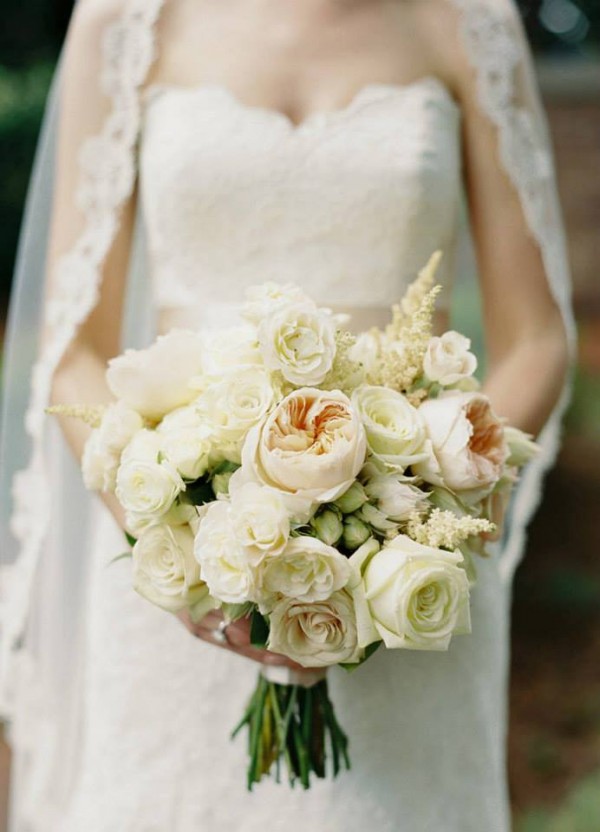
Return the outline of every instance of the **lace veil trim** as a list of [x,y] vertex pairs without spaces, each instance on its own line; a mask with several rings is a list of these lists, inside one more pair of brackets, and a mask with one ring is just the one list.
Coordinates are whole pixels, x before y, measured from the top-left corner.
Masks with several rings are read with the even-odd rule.
[[[536,88],[534,70],[529,64],[528,54],[519,25],[518,13],[511,0],[448,0],[460,13],[461,36],[468,59],[477,75],[477,92],[481,109],[497,129],[500,162],[517,192],[530,233],[539,247],[550,289],[563,318],[572,358],[575,351],[576,335],[570,297],[570,275],[564,231],[554,170],[553,154],[544,115]],[[560,442],[561,421],[571,396],[568,383],[539,438],[542,453],[524,472],[514,497],[509,515],[500,566],[505,581],[509,583],[521,559],[526,540],[527,526],[541,499],[543,476],[555,461]]]
[[35,573],[50,520],[49,511],[50,498],[46,472],[44,440],[45,408],[49,405],[53,376],[75,335],[98,301],[103,265],[119,228],[121,208],[133,191],[136,175],[136,151],[141,115],[140,87],[144,82],[155,55],[155,26],[165,0],[126,0],[118,18],[107,27],[103,43],[101,89],[111,101],[111,111],[98,134],[87,139],[82,146],[79,159],[80,173],[77,202],[84,219],[83,230],[72,249],[57,262],[52,292],[44,311],[44,343],[32,375],[30,403],[26,414],[26,428],[31,438],[33,451],[28,467],[16,475],[13,486],[14,510],[11,520],[11,530],[21,546],[20,556],[9,572],[7,597],[4,606],[2,703],[10,712],[11,692],[10,666],[11,653],[19,652],[27,621]]

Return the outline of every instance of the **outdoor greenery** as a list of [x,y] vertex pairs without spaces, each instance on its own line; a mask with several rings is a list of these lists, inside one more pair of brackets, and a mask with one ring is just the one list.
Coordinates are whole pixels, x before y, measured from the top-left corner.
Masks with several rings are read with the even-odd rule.
[[0,248],[0,295],[7,295],[9,290],[14,258],[20,227],[22,207],[27,188],[31,163],[35,150],[38,132],[46,96],[53,70],[53,63],[39,62],[18,70],[0,66],[0,183],[0,228],[2,232],[2,244]]
[[525,813],[516,826],[516,832],[597,832],[600,827],[600,771],[577,784],[572,790],[558,811],[544,810],[535,810]]

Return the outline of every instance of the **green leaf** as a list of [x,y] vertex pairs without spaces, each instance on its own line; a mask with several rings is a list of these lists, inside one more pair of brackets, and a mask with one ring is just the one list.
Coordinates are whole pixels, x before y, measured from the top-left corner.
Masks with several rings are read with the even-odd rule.
[[133,536],[131,535],[127,532],[125,532],[125,536],[128,543],[132,548],[137,542],[137,539]]
[[237,463],[232,462],[228,460],[224,460],[217,465],[213,470],[210,475],[211,477],[222,474],[227,473],[232,473],[239,469],[241,466]]
[[251,615],[253,608],[253,604],[249,602],[238,604],[222,603],[221,609],[226,618],[232,622]]
[[255,608],[252,613],[251,618],[250,640],[252,645],[259,648],[265,648],[268,641],[270,631],[269,624],[266,618]]
[[186,490],[180,495],[180,499],[193,505],[198,506],[215,500],[215,495],[211,483],[205,476],[186,485]]
[[117,562],[123,559],[132,557],[132,552],[128,551],[116,556],[109,561],[107,565],[108,566],[112,565]]
[[348,672],[353,672],[371,657],[376,652],[383,642],[381,640],[370,644],[365,649],[363,658],[359,662],[353,663],[342,663],[338,665]]

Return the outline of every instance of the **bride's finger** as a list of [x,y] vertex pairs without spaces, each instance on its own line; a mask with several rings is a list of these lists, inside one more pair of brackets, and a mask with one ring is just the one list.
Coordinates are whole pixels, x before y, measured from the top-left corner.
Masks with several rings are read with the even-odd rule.
[[233,625],[229,625],[226,631],[227,641],[222,641],[217,628],[206,628],[203,626],[196,626],[194,633],[200,639],[215,646],[243,656],[261,664],[272,664],[280,666],[285,666],[289,664],[289,660],[286,657],[271,653],[263,649],[252,646],[247,638],[243,634],[241,642],[236,642],[230,635],[229,628]]
[[250,634],[251,624],[248,618],[240,619],[227,625],[225,629],[225,642],[218,631],[224,619],[221,611],[211,611],[197,623],[193,623],[187,609],[178,614],[179,618],[193,635],[206,642],[243,656],[259,663],[274,666],[284,666],[299,672],[306,671],[303,667],[285,656],[255,647],[250,643]]

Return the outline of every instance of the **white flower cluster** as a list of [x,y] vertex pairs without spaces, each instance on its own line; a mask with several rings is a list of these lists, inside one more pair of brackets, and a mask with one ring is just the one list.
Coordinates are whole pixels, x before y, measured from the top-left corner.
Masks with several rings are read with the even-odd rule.
[[[509,480],[536,449],[530,438],[503,425],[472,378],[477,364],[467,339],[453,331],[436,338],[430,333],[431,273],[426,273],[399,311],[390,332],[350,337],[330,310],[319,307],[297,287],[266,284],[249,291],[242,324],[208,335],[174,330],[145,350],[129,351],[110,362],[106,380],[117,401],[104,411],[85,448],[82,464],[87,487],[115,493],[126,513],[128,532],[137,539],[133,548],[134,587],[146,598],[169,611],[188,609],[197,620],[213,607],[252,609],[265,618],[269,628],[268,647],[310,667],[360,662],[370,644],[417,649],[446,649],[453,635],[469,631],[469,581],[458,545],[465,536],[488,530],[485,511],[492,491]],[[409,365],[393,362],[394,344],[408,344],[414,333]],[[372,382],[387,378],[411,380],[407,388]]]

